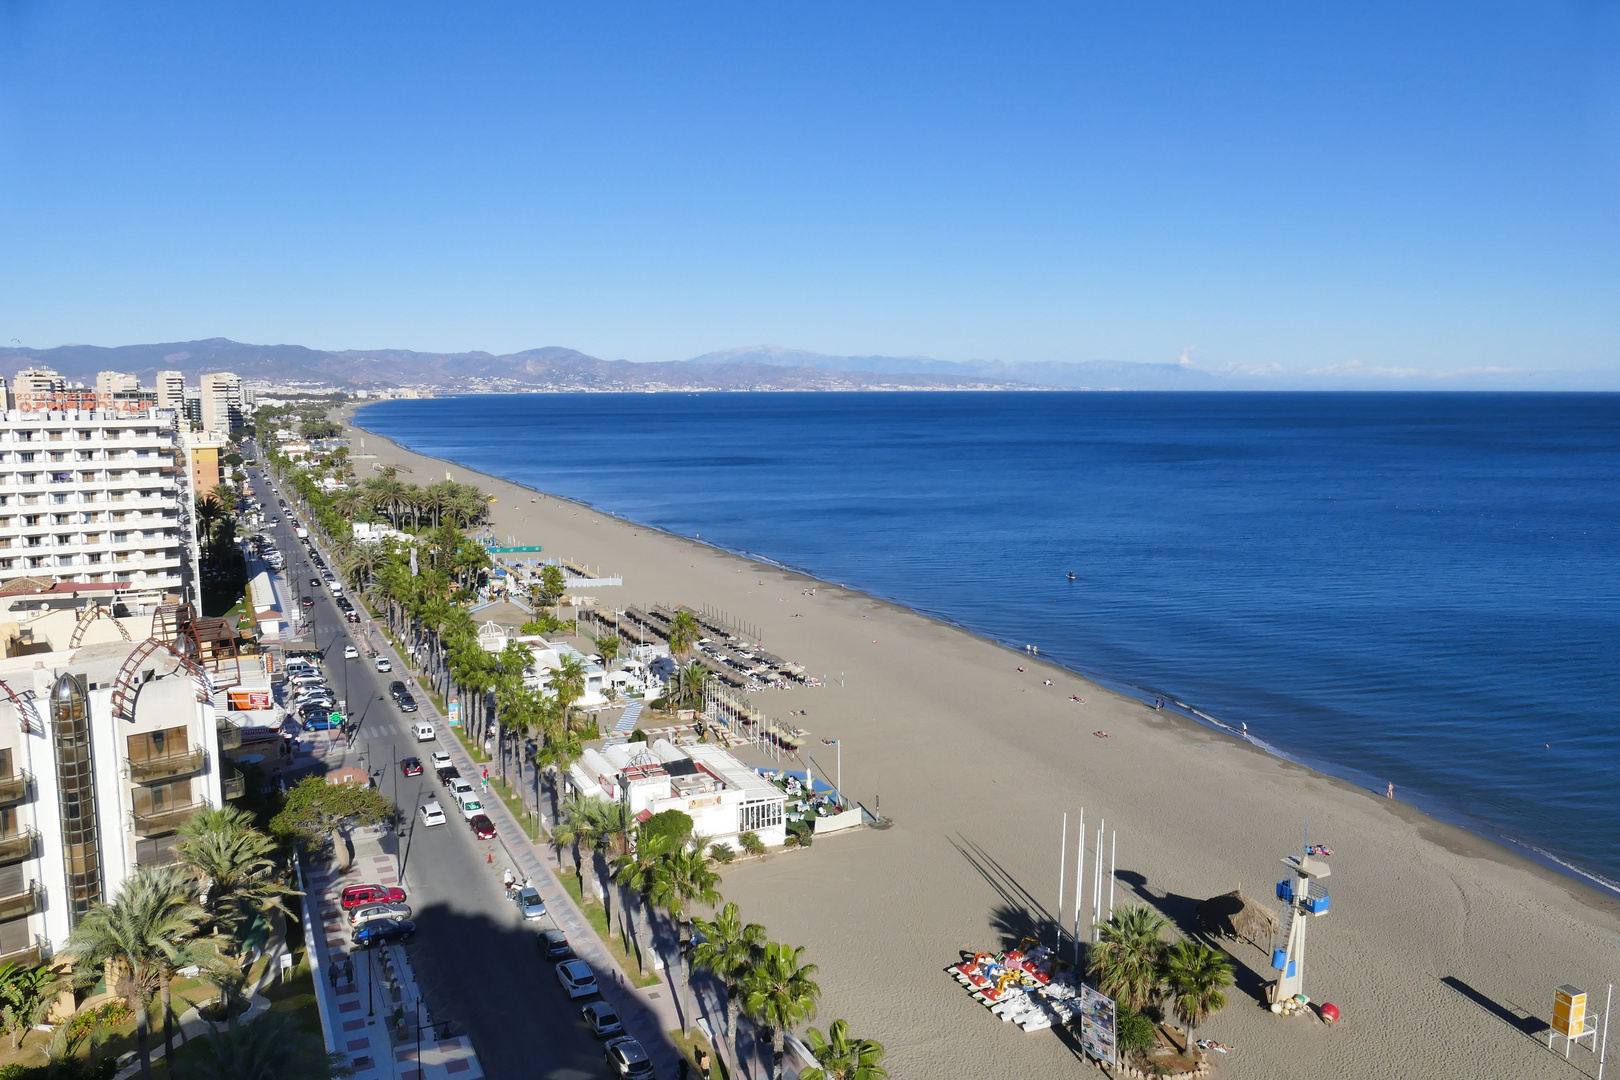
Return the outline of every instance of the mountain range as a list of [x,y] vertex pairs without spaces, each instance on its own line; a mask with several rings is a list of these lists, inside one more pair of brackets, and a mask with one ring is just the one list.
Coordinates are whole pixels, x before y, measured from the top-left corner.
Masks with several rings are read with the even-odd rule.
[[326,351],[295,345],[256,345],[215,338],[198,341],[120,346],[65,345],[47,349],[0,348],[0,373],[38,366],[51,367],[70,379],[89,383],[104,369],[134,373],[151,386],[156,370],[179,369],[194,383],[201,373],[224,370],[271,383],[312,383],[362,389],[413,387],[454,392],[712,390],[1003,389],[1193,390],[1327,389],[1618,389],[1620,377],[1616,372],[1538,372],[1480,368],[1447,372],[1390,370],[1351,364],[1303,372],[1210,372],[1187,363],[1149,364],[1102,360],[1071,362],[943,361],[925,357],[835,356],[771,345],[734,348],[667,364],[600,359],[570,348],[552,346],[499,355],[483,352],[438,353],[396,349]]

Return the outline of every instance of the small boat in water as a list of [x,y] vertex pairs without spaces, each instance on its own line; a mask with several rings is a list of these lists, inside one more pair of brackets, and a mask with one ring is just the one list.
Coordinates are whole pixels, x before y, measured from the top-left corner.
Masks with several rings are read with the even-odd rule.
[[1068,580],[1072,581],[1077,579],[1077,575],[1072,571],[1071,571],[1066,574]]

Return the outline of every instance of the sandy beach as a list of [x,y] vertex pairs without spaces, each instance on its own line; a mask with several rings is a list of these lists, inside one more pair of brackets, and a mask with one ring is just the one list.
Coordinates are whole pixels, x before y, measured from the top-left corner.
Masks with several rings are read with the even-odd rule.
[[1006,947],[1029,932],[1048,940],[1057,903],[1060,815],[1071,815],[1064,922],[1071,923],[1077,815],[1083,806],[1093,835],[1101,817],[1118,837],[1116,905],[1146,901],[1187,929],[1198,901],[1239,887],[1270,905],[1282,855],[1298,850],[1307,817],[1313,841],[1333,846],[1332,914],[1312,922],[1307,993],[1340,1006],[1345,1019],[1335,1026],[1271,1015],[1258,999],[1272,971],[1260,949],[1228,942],[1239,975],[1228,1006],[1199,1030],[1236,1048],[1218,1061],[1218,1076],[1388,1078],[1564,1077],[1597,1070],[1590,1052],[1548,1053],[1544,1033],[1555,987],[1568,983],[1588,990],[1601,1010],[1605,986],[1620,973],[1620,902],[1476,836],[1393,801],[1266,754],[1246,743],[1108,691],[1066,671],[902,608],[407,451],[372,433],[353,430],[351,447],[360,476],[374,463],[399,465],[403,480],[425,485],[449,476],[490,491],[495,534],[624,576],[623,587],[593,590],[604,605],[704,603],[761,627],[764,647],[830,680],[826,686],[754,694],[755,705],[810,730],[819,763],[831,771],[832,753],[819,739],[841,739],[845,792],[894,821],[887,831],[864,830],[726,870],[722,891],[775,938],[806,946],[823,988],[820,1027],[838,1016],[888,1048],[887,1068],[896,1079],[1054,1076],[1080,1068],[1070,1047],[1051,1031],[1027,1034],[991,1016],[941,971],[965,950]]

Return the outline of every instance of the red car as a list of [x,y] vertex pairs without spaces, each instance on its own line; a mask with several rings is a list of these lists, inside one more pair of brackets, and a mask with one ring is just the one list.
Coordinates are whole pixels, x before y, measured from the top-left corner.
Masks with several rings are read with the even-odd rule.
[[412,757],[408,757],[400,761],[400,767],[403,774],[408,777],[420,776],[423,772],[423,766],[419,759]]
[[377,884],[363,884],[345,888],[341,895],[341,906],[346,910],[365,904],[386,903],[403,903],[406,899],[406,893],[398,887],[390,887]]
[[469,819],[469,824],[478,839],[494,839],[496,835],[496,829],[490,818],[482,814],[478,814]]

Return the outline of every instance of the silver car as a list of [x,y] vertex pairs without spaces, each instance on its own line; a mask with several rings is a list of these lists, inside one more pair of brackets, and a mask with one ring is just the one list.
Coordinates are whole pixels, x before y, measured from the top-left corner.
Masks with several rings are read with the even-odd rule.
[[540,895],[534,887],[525,887],[515,892],[514,901],[522,913],[525,920],[536,920],[546,917],[546,908]]
[[356,927],[366,922],[383,918],[405,920],[411,918],[411,907],[402,903],[377,903],[358,907],[348,913],[352,928]]

